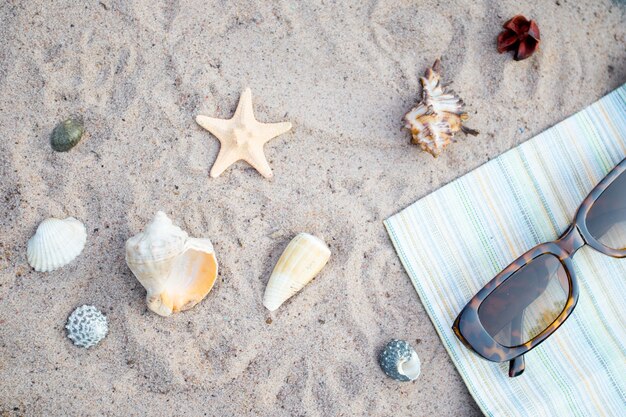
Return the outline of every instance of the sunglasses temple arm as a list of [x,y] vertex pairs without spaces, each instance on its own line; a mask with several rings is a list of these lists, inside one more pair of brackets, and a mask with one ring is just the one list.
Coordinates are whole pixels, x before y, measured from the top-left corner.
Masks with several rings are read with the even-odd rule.
[[525,364],[524,355],[520,355],[509,362],[509,377],[516,377],[520,375],[524,372],[525,368]]
[[[522,343],[522,330],[523,310],[519,315],[515,317],[511,323],[511,337],[512,345],[515,346]],[[521,355],[509,361],[509,377],[516,377],[520,375],[524,372],[525,368],[525,362],[524,357],[525,356]]]

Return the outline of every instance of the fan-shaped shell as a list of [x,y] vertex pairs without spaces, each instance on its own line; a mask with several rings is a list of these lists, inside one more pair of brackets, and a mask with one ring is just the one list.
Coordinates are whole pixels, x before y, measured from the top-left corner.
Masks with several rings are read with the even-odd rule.
[[147,292],[146,298],[149,309],[162,316],[168,316],[175,312],[189,309],[202,300],[210,291],[214,284],[218,271],[218,266],[213,247],[209,239],[190,238],[188,234],[175,225],[163,212],[159,211],[152,222],[140,233],[130,238],[126,243],[126,263]]
[[72,217],[64,219],[49,218],[40,223],[35,234],[29,240],[27,244],[27,258],[30,265],[38,272],[48,272],[59,268],[69,263],[77,257],[82,251],[85,245],[87,236],[85,226],[79,221]]
[[331,253],[324,241],[312,235],[305,233],[299,233],[288,245],[279,259],[271,275],[266,288],[263,301],[264,306],[271,311],[275,310],[285,301],[299,291],[317,275],[329,260]]

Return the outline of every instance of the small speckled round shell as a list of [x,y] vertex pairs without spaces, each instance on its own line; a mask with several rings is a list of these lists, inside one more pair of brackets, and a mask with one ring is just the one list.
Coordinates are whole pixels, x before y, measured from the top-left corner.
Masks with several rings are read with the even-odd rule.
[[68,338],[77,346],[87,348],[94,346],[100,342],[108,334],[108,323],[107,319],[96,307],[88,305],[83,305],[74,310],[72,314],[68,318],[66,326]]
[[70,118],[56,125],[53,131],[50,139],[53,150],[60,152],[64,152],[68,151],[76,145],[81,139],[84,132],[84,125],[82,119],[78,118]]
[[419,357],[413,348],[405,341],[392,339],[384,348],[379,357],[379,362],[382,369],[388,376],[396,380],[405,382],[414,380],[420,375],[421,365]]

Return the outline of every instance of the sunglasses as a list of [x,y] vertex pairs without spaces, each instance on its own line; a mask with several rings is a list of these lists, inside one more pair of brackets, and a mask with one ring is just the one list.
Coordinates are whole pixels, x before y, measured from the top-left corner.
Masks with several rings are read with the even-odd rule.
[[575,216],[575,220],[558,240],[538,245],[524,254],[497,275],[472,298],[459,314],[452,327],[457,337],[469,348],[485,359],[496,362],[509,361],[509,377],[521,376],[525,368],[524,355],[544,341],[556,331],[572,313],[579,297],[578,281],[573,268],[572,258],[576,251],[587,244],[596,250],[611,257],[620,258],[626,257],[626,169],[625,158],[595,187],[582,203]]

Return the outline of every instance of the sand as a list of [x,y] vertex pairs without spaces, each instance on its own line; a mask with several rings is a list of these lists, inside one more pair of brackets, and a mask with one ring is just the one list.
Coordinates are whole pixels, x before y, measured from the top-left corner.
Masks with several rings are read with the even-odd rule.
[[[579,110],[626,81],[626,8],[619,2],[534,1],[520,7],[517,1],[404,1],[305,2],[119,1],[82,2],[4,1],[0,6],[0,333],[0,411],[9,416],[203,416],[473,416],[481,414],[451,362],[392,247],[381,221],[404,207]],[[124,241],[142,228],[160,208],[193,236],[209,237],[215,245],[221,269],[218,283],[206,299],[192,310],[164,319],[145,309],[145,292],[124,263]],[[446,78],[468,105],[470,126],[482,131],[478,137],[462,137],[436,160],[411,144],[400,120],[419,95],[418,75],[440,55]],[[292,121],[294,129],[265,145],[275,178],[268,181],[242,161],[214,180],[207,175],[220,147],[217,140],[193,122],[197,114],[230,118],[243,88],[251,86],[257,119],[264,122]],[[262,294],[274,264],[290,239],[301,230],[323,236],[331,246],[333,258],[317,279],[273,314],[262,307]],[[83,254],[70,265],[51,273],[35,273],[26,262],[25,243],[44,217],[72,215],[84,221],[90,234]],[[495,51],[495,38],[503,21],[519,12],[537,19],[544,39],[538,54],[521,63]],[[75,348],[65,336],[64,322],[74,308],[85,303],[97,305],[109,317],[110,334],[98,347],[88,350]],[[377,353],[391,337],[412,342],[423,362],[422,375],[416,382],[400,384],[384,376],[377,363]],[[55,124],[72,114],[84,115],[87,133],[82,143],[68,153],[54,153],[48,139]]]

